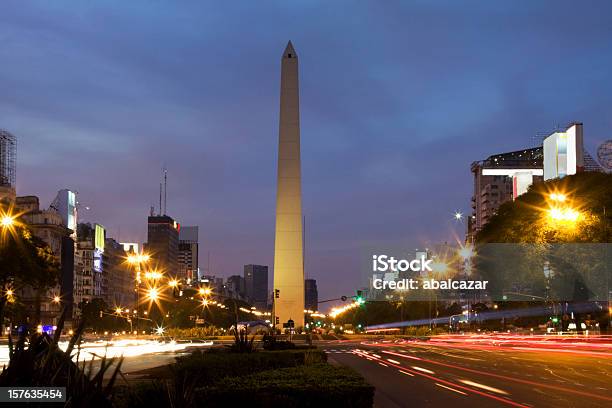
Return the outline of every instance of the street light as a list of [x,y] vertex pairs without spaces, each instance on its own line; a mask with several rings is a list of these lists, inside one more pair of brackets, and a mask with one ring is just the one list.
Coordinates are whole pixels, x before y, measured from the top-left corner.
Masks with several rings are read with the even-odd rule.
[[53,298],[53,302],[57,304],[59,304],[61,299],[59,295],[55,295]]
[[565,221],[573,223],[577,221],[580,216],[580,212],[572,208],[564,208],[554,207],[549,210],[549,216],[552,220],[557,221]]
[[463,216],[463,214],[461,212],[457,211],[454,214],[454,216],[455,220],[459,221],[462,220]]
[[[127,263],[133,266],[136,274],[135,282],[137,298],[135,313],[136,311],[136,314],[139,307],[140,301],[140,293],[141,275],[142,265],[148,263],[151,259],[150,255],[144,252],[139,253],[132,253],[127,256]],[[138,319],[136,322],[136,328],[135,332],[138,333]]]
[[149,300],[154,302],[158,300],[159,298],[159,291],[156,287],[152,287],[147,290],[147,294],[146,295]]
[[4,228],[9,228],[13,226],[15,222],[14,219],[14,218],[7,214],[6,214],[4,215],[3,215],[0,221],[0,225]]
[[468,246],[463,246],[459,249],[458,253],[460,257],[464,260],[467,260],[473,257],[474,253],[473,247],[470,245],[466,245]]
[[567,197],[565,194],[561,193],[551,193],[550,195],[549,193],[549,198],[551,201],[560,202],[565,202],[567,198]]

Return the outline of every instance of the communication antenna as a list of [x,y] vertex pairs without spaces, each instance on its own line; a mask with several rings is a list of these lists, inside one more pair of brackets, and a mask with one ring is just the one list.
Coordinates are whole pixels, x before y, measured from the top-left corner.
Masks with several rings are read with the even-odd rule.
[[167,203],[167,170],[164,166],[164,206],[163,215],[166,215]]
[[159,190],[159,208],[158,215],[162,216],[162,184],[160,181]]

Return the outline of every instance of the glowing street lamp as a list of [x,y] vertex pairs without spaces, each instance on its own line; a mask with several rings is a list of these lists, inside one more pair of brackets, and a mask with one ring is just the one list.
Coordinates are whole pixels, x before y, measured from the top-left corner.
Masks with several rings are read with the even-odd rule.
[[576,222],[580,216],[580,212],[574,209],[570,208],[560,208],[554,207],[549,210],[549,215],[551,219],[555,221],[559,221]]
[[552,193],[549,195],[549,199],[552,201],[559,202],[565,202],[567,198],[567,197],[565,194],[561,193]]
[[445,262],[439,261],[435,261],[431,263],[431,268],[433,272],[439,273],[443,274],[447,272],[449,268],[448,264]]
[[158,289],[154,287],[153,288],[149,288],[146,293],[147,298],[151,301],[157,301],[159,298],[160,294]]
[[474,256],[474,252],[473,247],[468,245],[469,246],[464,246],[459,249],[458,253],[461,258],[465,260],[472,258]]
[[55,295],[52,300],[53,300],[54,303],[59,304],[61,299],[60,300],[60,296],[56,295]]
[[13,226],[15,222],[14,218],[7,214],[4,214],[0,220],[0,225],[4,228],[9,228]]
[[463,216],[463,214],[461,212],[457,211],[454,214],[454,219],[458,221],[462,220]]
[[117,307],[115,310],[115,311],[117,314],[121,314],[122,313],[122,309],[121,307]]

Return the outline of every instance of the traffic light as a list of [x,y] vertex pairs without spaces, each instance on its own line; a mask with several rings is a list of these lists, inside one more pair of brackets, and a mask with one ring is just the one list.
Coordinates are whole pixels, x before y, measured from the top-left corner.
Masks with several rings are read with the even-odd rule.
[[103,318],[103,312],[104,311],[100,310],[99,315],[100,318]]
[[275,289],[274,292],[275,299],[276,297],[277,299],[280,298],[280,291],[279,289]]
[[277,326],[280,322],[279,317],[275,317],[275,323]]
[[356,293],[355,301],[359,304],[361,304],[365,303],[365,301],[363,297],[363,291],[361,290],[357,290]]

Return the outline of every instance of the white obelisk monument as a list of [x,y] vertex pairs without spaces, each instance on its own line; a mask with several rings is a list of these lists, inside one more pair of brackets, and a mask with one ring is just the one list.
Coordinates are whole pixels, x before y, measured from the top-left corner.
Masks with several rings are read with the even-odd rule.
[[279,322],[276,327],[282,329],[282,324],[287,323],[289,319],[293,320],[296,328],[304,326],[304,285],[303,234],[301,196],[300,128],[299,117],[298,57],[290,41],[282,55],[279,130],[276,218],[274,268],[274,312]]

